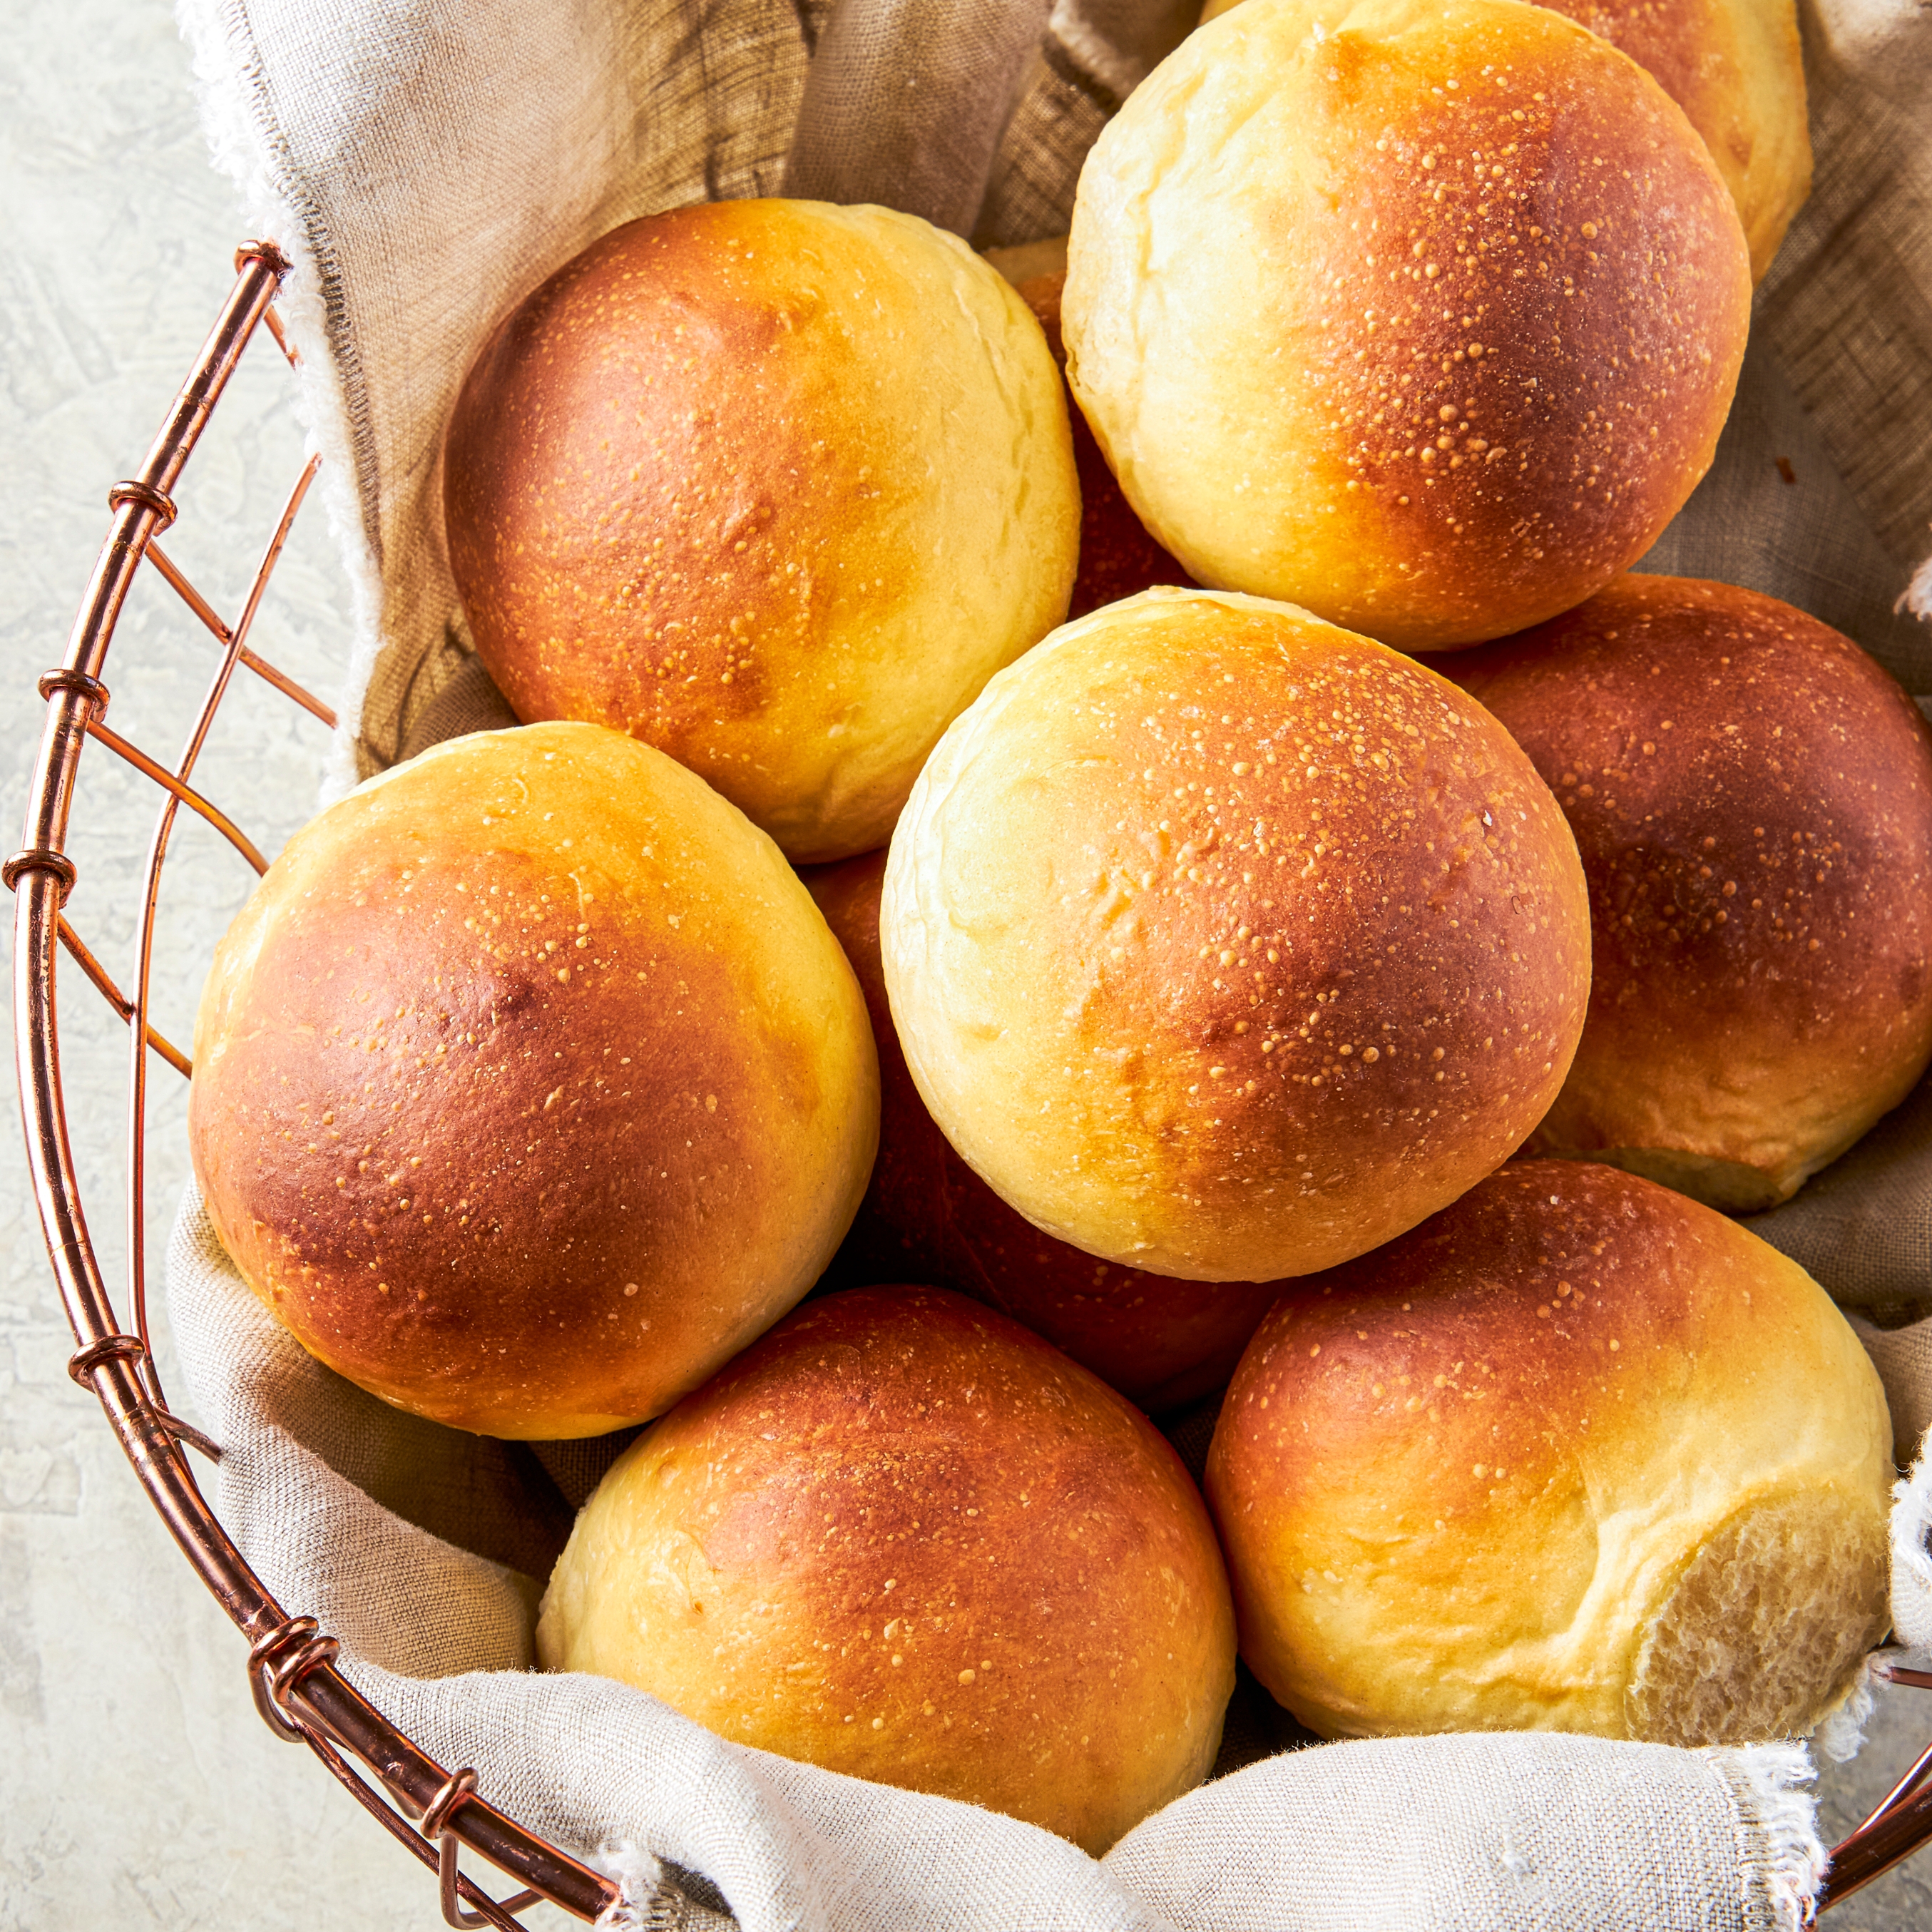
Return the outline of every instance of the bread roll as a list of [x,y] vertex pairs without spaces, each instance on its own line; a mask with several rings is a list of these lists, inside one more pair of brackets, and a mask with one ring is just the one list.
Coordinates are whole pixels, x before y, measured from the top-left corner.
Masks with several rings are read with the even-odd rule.
[[1709,464],[1741,365],[1751,296],[1748,250],[1727,189],[1683,112],[1629,58],[1558,14],[1514,0],[1248,0],[1197,32],[1134,93],[1095,146],[1078,184],[1064,308],[1070,382],[1127,495],[1148,526],[1199,581],[1298,602],[1324,618],[1407,650],[1456,647],[1522,628],[1580,602],[1648,549]]
[[310,1353],[388,1402],[457,1427],[508,1438],[596,1435],[661,1412],[766,1328],[812,1286],[846,1229],[862,1192],[877,1138],[877,1067],[862,1000],[836,941],[772,844],[698,779],[658,752],[598,727],[560,723],[454,740],[365,784],[292,839],[218,948],[197,1022],[189,1125],[196,1173],[220,1239],[254,1291]]
[[1804,1730],[1846,1690],[1859,1660],[1888,1628],[1887,1514],[1892,1433],[1878,1376],[1846,1321],[1799,1267],[1723,1216],[1644,1180],[1594,1164],[1513,1163],[1400,1241],[1287,1294],[1258,1331],[1230,1388],[1208,1458],[1206,1485],[1231,1566],[1244,1660],[1300,1720],[1329,1736],[1477,1730],[1552,1729],[1684,1745],[1738,1743]]
[[644,1689],[730,1740],[876,1781],[974,1802],[1045,1826],[1099,1855],[1145,1815],[1198,1784],[1213,1762],[1233,1681],[1234,1636],[1226,1577],[1204,1509],[1173,1450],[1129,1405],[1043,1342],[990,1310],[934,1289],[869,1288],[811,1301],[627,1450],[583,1510],[544,1599],[537,1645],[544,1667],[600,1672]]
[[1444,668],[1506,724],[1558,796],[1576,838],[1592,896],[1594,971],[1588,1018],[1568,1082],[1533,1142],[1538,1150],[1612,1161],[1733,1212],[1772,1206],[1847,1148],[1916,1085],[1932,1052],[1932,734],[1897,682],[1847,638],[1790,606],[1756,592],[1697,580],[1627,575],[1580,608],[1520,638],[1445,661]]
[[1000,1310],[1048,1340],[1144,1409],[1158,1414],[1222,1388],[1280,1284],[1186,1281],[1106,1263],[1040,1232],[998,1197],[950,1145],[920,1098],[892,1026],[880,956],[878,917],[886,856],[883,851],[812,872],[806,882],[856,974],[872,1021],[880,1064],[880,1144],[865,1198],[831,1273],[848,1283],[918,1279],[956,1289]]
[[1396,653],[1291,608],[1229,594],[1155,590],[1071,624],[996,680],[948,734],[922,773],[892,844],[880,922],[885,974],[898,1036],[921,1096],[949,1140],[997,1192],[1037,1227],[1104,1260],[1198,1280],[1264,1281],[1330,1266],[1412,1226],[1502,1162],[1545,1112],[1566,1072],[1587,1002],[1588,933],[1583,879],[1556,803],[1502,727],[1445,681]]
[[[1754,281],[1762,280],[1793,216],[1808,195],[1812,167],[1801,44],[1794,0],[1541,0],[1628,53],[1660,84],[1700,135],[1732,196],[1748,243]],[[1208,0],[1203,21],[1229,10],[1241,0]]]
[[1075,568],[1079,506],[1061,385],[1036,324],[999,275],[953,237],[892,210],[770,200],[691,206],[616,229],[552,276],[499,326],[466,380],[448,434],[444,499],[452,566],[481,658],[520,717],[586,718],[628,730],[698,772],[800,861],[832,860],[883,844],[926,754],[988,677],[1060,620]]

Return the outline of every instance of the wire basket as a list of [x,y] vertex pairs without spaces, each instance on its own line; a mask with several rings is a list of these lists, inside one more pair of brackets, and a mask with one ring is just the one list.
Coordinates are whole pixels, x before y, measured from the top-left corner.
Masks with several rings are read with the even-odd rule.
[[[475,1770],[439,1765],[360,1695],[335,1669],[338,1640],[277,1604],[254,1574],[201,1493],[187,1450],[219,1460],[220,1446],[170,1411],[149,1342],[144,1234],[144,1130],[150,1054],[188,1077],[189,1058],[149,1024],[153,938],[162,870],[178,812],[184,805],[213,825],[260,874],[267,862],[244,832],[193,785],[199,755],[237,668],[245,668],[332,729],[334,712],[250,648],[248,638],[267,584],[320,460],[311,455],[290,490],[234,623],[224,622],[156,541],[176,519],[171,493],[244,351],[263,325],[292,365],[299,361],[271,305],[288,265],[272,243],[248,242],[236,254],[237,281],[140,470],[108,493],[114,517],[76,620],[64,663],[38,680],[47,716],[26,811],[24,846],[0,868],[16,896],[14,1036],[29,1164],[49,1258],[77,1345],[68,1372],[98,1396],[137,1478],[190,1564],[247,1640],[247,1678],[258,1713],[278,1737],[306,1745],[382,1826],[439,1876],[442,1915],[451,1926],[519,1932],[514,1914],[542,1898],[587,1922],[620,1902],[617,1885],[524,1828],[479,1795]],[[121,1327],[87,1234],[61,1080],[56,967],[62,948],[129,1028],[129,1280],[134,1332]],[[76,872],[64,848],[83,748],[90,738],[134,766],[163,794],[142,877],[132,994],[122,991],[68,923],[62,910]],[[144,561],[152,565],[221,646],[217,668],[177,761],[168,766],[106,725],[109,692],[100,676],[128,592]],[[1836,1905],[1932,1839],[1932,1745],[1833,1854],[1816,1909]],[[466,1846],[525,1888],[499,1902],[458,1869],[459,1848]],[[1892,1682],[1932,1689],[1932,1674],[1881,1665]]]

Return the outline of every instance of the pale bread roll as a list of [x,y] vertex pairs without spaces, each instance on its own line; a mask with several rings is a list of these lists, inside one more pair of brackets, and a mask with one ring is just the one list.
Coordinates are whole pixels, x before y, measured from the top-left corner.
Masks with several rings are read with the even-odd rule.
[[1804,1731],[1837,1700],[1888,1625],[1887,1510],[1892,1436],[1878,1376],[1845,1319],[1802,1268],[1722,1216],[1648,1181],[1598,1165],[1535,1161],[1510,1165],[1394,1244],[1291,1291],[1262,1324],[1230,1388],[1208,1462],[1207,1484],[1234,1585],[1244,1660],[1300,1720],[1328,1736],[1480,1730],[1552,1729],[1683,1745],[1742,1743]]
[[1727,188],[1684,113],[1633,60],[1557,14],[1515,0],[1248,0],[1196,32],[1136,91],[1100,138],[1082,174],[1062,310],[1072,388],[1142,520],[1198,581],[1298,602],[1324,618],[1406,650],[1454,648],[1526,628],[1580,602],[1648,550],[1709,465],[1743,357],[1751,290],[1748,247]]
[[834,860],[881,844],[932,744],[994,670],[1029,647],[1064,616],[1076,563],[1080,506],[1060,380],[1036,321],[1000,274],[954,237],[893,210],[768,199],[691,206],[623,226],[591,246],[530,295],[497,328],[466,379],[447,437],[445,505],[452,566],[480,657],[520,718],[580,718],[626,730],[695,770],[800,861]]
[[1589,942],[1583,878],[1562,813],[1518,747],[1479,705],[1411,659],[1289,608],[1226,593],[1154,590],[1068,626],[994,682],[934,752],[894,835],[883,897],[880,938],[892,1016],[919,1093],[952,1146],[1009,1204],[1043,1231],[1106,1261],[1198,1280],[1264,1282],[1332,1265],[1412,1226],[1502,1162],[1534,1126],[1562,1084],[1587,1004]]
[[[1762,280],[1795,214],[1809,194],[1812,164],[1800,37],[1795,0],[1540,0],[1627,52],[1662,86],[1701,136],[1732,194],[1749,245],[1754,280]],[[1203,22],[1230,10],[1243,0],[1208,0]]]
[[726,802],[662,754],[599,727],[560,723],[456,739],[365,784],[291,840],[218,947],[196,1022],[189,1127],[196,1173],[220,1239],[249,1284],[310,1352],[387,1402],[462,1429],[514,1438],[594,1436],[660,1412],[772,1323],[811,1287],[856,1210],[876,1145],[878,1076],[863,1000],[835,940],[776,848]]
[[956,1798],[1028,1820],[1100,1854],[1147,1814],[1195,1786],[1212,1766],[1233,1681],[1234,1631],[1225,1573],[1204,1508],[1173,1450],[1130,1405],[1044,1342],[988,1309],[935,1289],[874,1287],[812,1300],[628,1449],[583,1510],[545,1593],[537,1639],[545,1668],[598,1672],[640,1688],[730,1740],[875,1781]]

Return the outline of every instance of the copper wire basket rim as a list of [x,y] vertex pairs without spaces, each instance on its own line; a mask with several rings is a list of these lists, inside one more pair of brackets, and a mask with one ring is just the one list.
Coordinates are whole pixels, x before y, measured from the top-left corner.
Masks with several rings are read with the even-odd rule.
[[[14,999],[16,1067],[30,1168],[49,1256],[76,1345],[69,1373],[94,1393],[152,1504],[203,1583],[248,1640],[247,1678],[259,1714],[278,1737],[308,1745],[354,1797],[437,1876],[447,1923],[520,1932],[514,1912],[544,1898],[584,1922],[627,1904],[619,1886],[489,1804],[471,1767],[445,1768],[350,1685],[337,1666],[339,1645],[309,1616],[286,1613],[255,1575],[202,1495],[187,1449],[219,1458],[219,1445],[168,1409],[147,1336],[142,1188],[146,1076],[149,1051],[186,1076],[191,1062],[148,1023],[153,922],[169,833],[182,805],[211,823],[260,873],[267,863],[241,830],[192,785],[193,766],[236,669],[245,668],[331,727],[334,712],[250,648],[247,635],[283,544],[320,460],[310,455],[288,500],[235,624],[224,622],[155,541],[176,519],[172,490],[244,349],[265,323],[291,364],[300,362],[271,304],[290,265],[272,242],[248,242],[236,253],[236,281],[140,470],[109,492],[113,517],[59,666],[38,680],[47,714],[26,811],[22,848],[0,866],[0,879],[16,892]],[[87,1231],[68,1130],[59,1060],[54,968],[63,949],[130,1028],[130,1287],[136,1332],[122,1329]],[[65,920],[63,908],[77,874],[64,848],[83,743],[91,736],[146,776],[163,793],[139,922],[136,990],[124,993]],[[100,677],[128,589],[144,562],[151,562],[222,647],[218,667],[182,756],[170,768],[105,724],[110,693]],[[1932,1745],[1871,1814],[1832,1852],[1812,1913],[1834,1906],[1932,1839]],[[519,1895],[498,1902],[458,1868],[465,1846],[526,1887]],[[1932,1675],[1882,1662],[1874,1670],[1893,1682],[1932,1689]]]
[[[209,1507],[188,1463],[188,1445],[218,1457],[219,1447],[168,1409],[148,1342],[142,1188],[146,1067],[150,1050],[185,1075],[190,1062],[148,1023],[154,917],[170,832],[183,805],[209,820],[259,872],[266,862],[243,832],[192,784],[194,766],[236,670],[245,667],[331,725],[334,712],[250,648],[247,635],[290,528],[318,466],[311,456],[296,481],[235,623],[224,623],[155,542],[176,518],[172,490],[247,345],[264,322],[292,362],[297,360],[270,305],[289,265],[273,243],[249,242],[237,252],[235,285],[138,472],[109,492],[113,516],[59,668],[39,680],[47,712],[26,810],[23,846],[0,870],[15,894],[14,1047],[29,1166],[49,1256],[76,1345],[69,1372],[94,1392],[153,1505],[203,1583],[250,1642],[246,1672],[258,1712],[279,1737],[306,1745],[400,1842],[438,1874],[446,1918],[453,1924],[517,1931],[512,1912],[543,1898],[590,1922],[622,1903],[619,1885],[530,1831],[479,1795],[474,1769],[438,1763],[354,1689],[337,1668],[338,1642],[306,1616],[287,1613],[254,1573]],[[103,1280],[82,1207],[60,1076],[55,967],[63,948],[130,1029],[129,1282],[135,1332],[124,1330]],[[76,872],[64,849],[83,744],[92,737],[158,784],[164,800],[148,852],[133,992],[124,993],[64,917]],[[169,767],[104,724],[109,692],[100,676],[128,590],[143,562],[151,562],[221,646],[218,667],[181,758]],[[500,1904],[457,1868],[458,1846],[466,1846],[524,1884],[525,1892]]]

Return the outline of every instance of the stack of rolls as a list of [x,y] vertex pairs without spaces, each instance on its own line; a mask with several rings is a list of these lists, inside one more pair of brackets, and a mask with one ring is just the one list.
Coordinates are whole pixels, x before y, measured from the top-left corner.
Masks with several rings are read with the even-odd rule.
[[[476,651],[524,724],[444,746],[364,785],[291,843],[222,946],[198,1024],[190,1138],[208,1210],[250,1286],[316,1356],[386,1400],[461,1429],[542,1438],[649,1424],[591,1497],[542,1600],[540,1661],[621,1677],[737,1742],[1027,1818],[1098,1853],[1214,1766],[1236,1654],[1302,1722],[1329,1736],[1526,1726],[1696,1744],[1802,1730],[1846,1691],[1886,1625],[1886,1406],[1858,1340],[1816,1283],[1722,1214],[1783,1200],[1908,1092],[1932,1058],[1932,736],[1906,696],[1846,638],[1751,592],[1628,574],[1708,466],[1742,358],[1751,298],[1809,169],[1789,6],[1541,8],[1508,0],[1219,0],[1107,127],[1083,172],[1068,238],[992,263],[909,216],[776,199],[663,211],[606,235],[494,322],[445,445],[448,554]],[[1201,1493],[1147,1417],[1227,1388]]]

